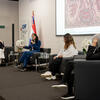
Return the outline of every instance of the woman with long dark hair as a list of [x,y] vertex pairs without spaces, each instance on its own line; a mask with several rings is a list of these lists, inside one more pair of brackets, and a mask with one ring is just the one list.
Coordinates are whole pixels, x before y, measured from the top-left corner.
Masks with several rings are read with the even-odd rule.
[[49,63],[49,71],[45,72],[46,73],[41,74],[41,77],[44,77],[49,80],[54,79],[56,79],[56,75],[55,77],[56,73],[60,73],[60,66],[63,58],[68,57],[73,57],[73,56],[78,54],[78,52],[75,45],[72,35],[71,35],[68,33],[64,35],[64,41],[65,45],[64,43],[64,49],[60,50],[60,52],[56,55],[58,56],[54,56],[52,61],[50,62]]
[[27,67],[27,63],[28,63],[31,56],[36,52],[40,52],[41,41],[39,39],[38,41],[38,36],[37,35],[33,33],[30,40],[29,41],[29,45],[28,46],[24,46],[23,48],[28,49],[30,49],[30,51],[27,51],[23,52],[23,53],[19,61],[19,65],[21,63],[23,63],[23,70],[20,71],[26,71],[27,70],[26,67]]

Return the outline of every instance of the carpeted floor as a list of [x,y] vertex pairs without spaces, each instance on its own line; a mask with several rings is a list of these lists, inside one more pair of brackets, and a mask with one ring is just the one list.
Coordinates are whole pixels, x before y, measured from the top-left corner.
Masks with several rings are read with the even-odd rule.
[[17,71],[17,69],[13,66],[10,66],[6,67],[0,67],[0,96],[4,97],[5,99],[6,100],[61,100],[60,97],[61,96],[66,93],[66,88],[52,88],[50,87],[54,84],[56,84],[59,82],[57,81],[48,81],[44,79],[43,80],[40,76],[41,73],[35,71],[27,72],[21,72]]

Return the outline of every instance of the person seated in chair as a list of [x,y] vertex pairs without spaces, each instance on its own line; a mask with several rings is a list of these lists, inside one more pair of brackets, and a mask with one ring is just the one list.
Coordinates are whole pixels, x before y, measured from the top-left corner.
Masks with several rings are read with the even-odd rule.
[[2,59],[6,58],[4,56],[4,45],[2,41],[0,39],[0,65],[2,63]]
[[74,87],[74,77],[73,68],[74,70],[73,62],[70,61],[66,63],[66,65],[65,69],[64,74],[60,83],[55,85],[53,85],[50,87],[57,88],[65,88],[63,87],[67,88],[67,92],[62,96],[61,95],[61,99],[63,99],[70,100],[71,98],[71,100],[74,99],[75,99],[75,95],[73,87]]
[[89,45],[86,58],[88,60],[100,60],[100,48],[98,44],[99,42],[99,40],[96,36],[94,39],[93,37],[92,44],[93,45]]
[[29,41],[29,45],[28,46],[24,46],[23,48],[28,49],[30,49],[30,51],[27,51],[23,52],[23,53],[20,59],[18,64],[24,63],[23,64],[23,69],[19,70],[22,71],[26,71],[27,69],[26,68],[30,58],[35,52],[40,52],[41,41],[39,39],[38,41],[38,36],[37,35],[33,33],[32,36],[32,37]]
[[45,72],[46,73],[41,74],[41,77],[45,77],[47,80],[56,79],[56,75],[55,77],[56,73],[60,73],[60,66],[63,58],[68,57],[73,57],[73,56],[78,54],[78,52],[75,45],[73,37],[68,33],[64,35],[64,40],[65,46],[64,44],[64,49],[60,50],[60,51],[57,56],[54,56],[52,61],[50,62],[49,63],[49,71]]

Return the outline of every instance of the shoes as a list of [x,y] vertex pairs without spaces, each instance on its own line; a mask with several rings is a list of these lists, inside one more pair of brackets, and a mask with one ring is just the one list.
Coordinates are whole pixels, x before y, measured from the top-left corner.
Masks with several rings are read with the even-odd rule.
[[56,76],[49,76],[51,77],[47,77],[44,79],[49,80],[55,80],[56,78]]
[[17,62],[16,65],[17,66],[21,64],[20,62]]
[[15,67],[16,68],[22,69],[24,67],[22,63],[17,63]]
[[61,73],[62,77],[64,74],[65,73]]
[[52,85],[51,87],[55,88],[66,87],[68,86],[64,84],[60,84],[58,85]]
[[75,96],[73,95],[66,94],[62,96],[61,99],[66,100],[71,100],[75,98]]
[[27,70],[27,68],[23,68],[23,69],[18,70],[22,72],[28,71]]
[[20,65],[16,65],[15,68],[22,69],[22,66]]
[[52,75],[50,71],[48,71],[40,75],[42,77],[51,77]]

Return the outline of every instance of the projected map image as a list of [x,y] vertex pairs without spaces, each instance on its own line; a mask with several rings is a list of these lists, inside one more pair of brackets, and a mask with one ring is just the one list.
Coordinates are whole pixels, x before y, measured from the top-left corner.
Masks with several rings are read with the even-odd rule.
[[92,26],[100,26],[100,0],[65,0],[65,28],[74,28]]

